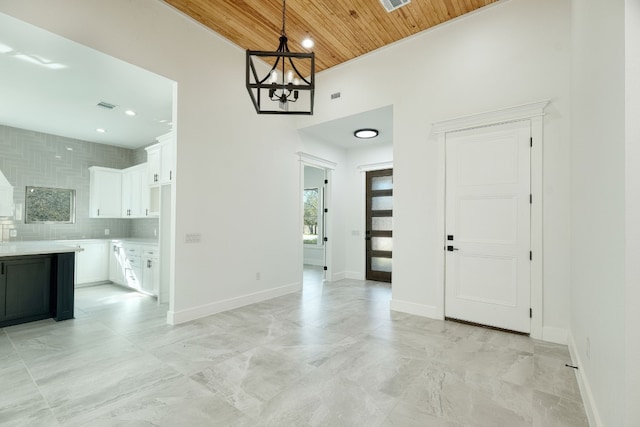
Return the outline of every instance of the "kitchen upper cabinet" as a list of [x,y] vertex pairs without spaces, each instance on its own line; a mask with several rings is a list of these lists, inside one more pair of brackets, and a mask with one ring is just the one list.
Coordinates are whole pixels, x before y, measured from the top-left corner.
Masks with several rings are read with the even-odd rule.
[[90,197],[89,201],[90,211],[89,216],[92,218],[120,218],[122,207],[122,174],[120,170],[101,167],[93,166],[89,168],[90,174]]
[[121,214],[123,218],[143,218],[151,216],[149,205],[149,186],[146,180],[147,176],[147,162],[127,169],[122,171],[122,212]]
[[158,143],[146,148],[147,152],[147,161],[149,166],[148,171],[148,182],[151,186],[169,184],[173,181],[174,157],[174,134],[171,132],[157,138]]

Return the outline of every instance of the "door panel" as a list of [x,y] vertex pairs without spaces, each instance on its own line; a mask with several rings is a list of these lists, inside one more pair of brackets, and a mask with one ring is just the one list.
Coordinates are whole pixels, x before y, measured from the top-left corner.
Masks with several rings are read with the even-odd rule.
[[446,228],[447,232],[445,313],[447,317],[528,333],[530,329],[530,255],[530,122],[524,121],[448,134],[446,140]]
[[392,270],[393,228],[393,178],[392,169],[372,171],[366,173],[366,271],[365,276],[367,280],[391,282]]

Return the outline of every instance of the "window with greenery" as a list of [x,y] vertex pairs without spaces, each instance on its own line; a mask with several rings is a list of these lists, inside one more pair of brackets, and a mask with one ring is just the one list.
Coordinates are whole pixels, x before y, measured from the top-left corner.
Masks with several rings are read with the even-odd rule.
[[319,237],[321,232],[321,224],[319,220],[322,208],[320,190],[317,188],[304,189],[303,200],[304,208],[303,243],[317,245],[323,243]]
[[25,223],[57,223],[70,224],[75,222],[75,190],[27,186],[25,198]]

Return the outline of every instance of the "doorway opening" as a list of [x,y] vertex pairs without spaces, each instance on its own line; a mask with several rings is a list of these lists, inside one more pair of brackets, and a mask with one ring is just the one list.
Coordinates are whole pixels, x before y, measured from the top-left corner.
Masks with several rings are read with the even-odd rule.
[[303,165],[303,183],[302,200],[303,204],[302,215],[303,255],[303,285],[321,284],[326,278],[326,271],[328,270],[326,245],[328,241],[326,216],[328,212],[327,201],[328,170],[310,165]]

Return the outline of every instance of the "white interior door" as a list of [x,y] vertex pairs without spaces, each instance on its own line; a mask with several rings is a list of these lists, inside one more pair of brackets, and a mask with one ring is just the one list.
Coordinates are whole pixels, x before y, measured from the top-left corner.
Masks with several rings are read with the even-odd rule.
[[530,331],[530,121],[517,122],[446,134],[446,273],[445,313],[446,317],[468,321],[526,333]]

